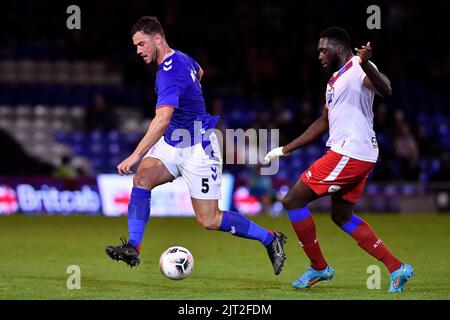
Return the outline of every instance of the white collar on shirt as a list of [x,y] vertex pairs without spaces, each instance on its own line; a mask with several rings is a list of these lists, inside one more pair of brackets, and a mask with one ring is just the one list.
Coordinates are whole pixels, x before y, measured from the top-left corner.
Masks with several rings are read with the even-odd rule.
[[163,61],[175,53],[175,52],[172,48],[170,52],[169,52],[163,57],[162,61]]

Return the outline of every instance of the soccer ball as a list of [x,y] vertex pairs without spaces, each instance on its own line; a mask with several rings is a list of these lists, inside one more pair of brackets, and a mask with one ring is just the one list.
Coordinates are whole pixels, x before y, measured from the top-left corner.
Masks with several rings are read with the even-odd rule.
[[161,271],[163,275],[170,279],[175,280],[180,280],[185,278],[192,272],[194,265],[194,259],[190,251],[183,247],[179,246],[175,246],[167,249],[161,254],[159,266]]

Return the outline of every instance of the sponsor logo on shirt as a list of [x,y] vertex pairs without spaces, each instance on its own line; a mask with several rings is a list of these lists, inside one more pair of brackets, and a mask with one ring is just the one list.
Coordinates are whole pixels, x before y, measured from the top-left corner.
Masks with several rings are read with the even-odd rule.
[[327,104],[329,107],[332,102],[334,97],[334,93],[335,91],[334,87],[330,87],[330,89],[328,89],[326,93],[326,98]]

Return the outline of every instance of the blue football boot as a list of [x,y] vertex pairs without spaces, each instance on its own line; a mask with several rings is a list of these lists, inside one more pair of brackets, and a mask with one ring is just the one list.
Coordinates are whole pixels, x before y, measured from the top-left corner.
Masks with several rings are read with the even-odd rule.
[[395,271],[391,273],[391,279],[390,286],[388,292],[403,292],[406,284],[409,280],[410,278],[414,276],[414,272],[413,267],[405,263],[403,263],[401,267]]
[[321,281],[325,280],[329,281],[333,279],[334,275],[334,270],[329,266],[327,266],[327,268],[323,270],[318,270],[320,271],[315,270],[311,267],[309,267],[305,273],[297,279],[292,282],[292,286],[295,288],[300,289],[309,288],[315,284]]

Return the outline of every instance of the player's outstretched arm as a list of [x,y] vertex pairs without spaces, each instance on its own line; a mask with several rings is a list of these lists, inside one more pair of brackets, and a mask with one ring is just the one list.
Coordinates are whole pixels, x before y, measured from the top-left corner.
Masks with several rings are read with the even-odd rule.
[[378,71],[372,63],[369,63],[369,60],[372,54],[372,48],[369,41],[366,46],[362,46],[360,49],[356,48],[355,49],[357,53],[360,58],[360,64],[363,70],[366,74],[366,77],[364,79],[364,85],[382,97],[389,96],[393,93],[392,92],[390,81],[387,76]]
[[167,128],[170,122],[174,108],[171,106],[158,106],[155,117],[151,122],[147,131],[132,154],[120,163],[117,167],[119,174],[124,175],[132,173],[132,167],[139,162],[139,161],[150,149],[163,135]]
[[321,136],[327,131],[329,127],[328,118],[328,108],[325,106],[321,117],[317,119],[308,127],[306,131],[287,145],[283,147],[283,153],[288,154],[295,150],[300,148],[312,142]]
[[305,132],[284,147],[280,147],[272,149],[264,158],[263,164],[268,164],[272,160],[278,157],[283,156],[289,155],[293,151],[306,145],[310,143],[319,137],[328,130],[328,110],[325,106],[321,117],[317,119],[309,126]]

